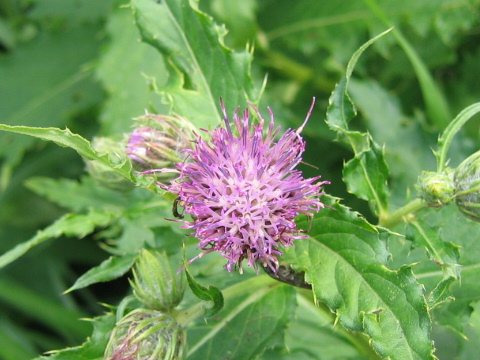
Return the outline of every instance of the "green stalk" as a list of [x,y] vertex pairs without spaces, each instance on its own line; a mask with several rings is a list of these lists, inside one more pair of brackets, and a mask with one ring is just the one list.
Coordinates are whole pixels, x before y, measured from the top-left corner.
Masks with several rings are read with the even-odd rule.
[[464,124],[480,111],[480,102],[473,104],[466,108],[461,111],[451,122],[444,131],[438,142],[439,146],[438,150],[435,154],[437,158],[437,172],[440,173],[444,171],[447,162],[446,157],[451,143],[456,133],[462,128]]
[[417,212],[428,206],[426,202],[418,198],[408,203],[394,212],[390,214],[386,213],[381,216],[379,220],[379,226],[385,227],[387,228],[391,228],[401,223],[408,221],[409,217],[413,216]]

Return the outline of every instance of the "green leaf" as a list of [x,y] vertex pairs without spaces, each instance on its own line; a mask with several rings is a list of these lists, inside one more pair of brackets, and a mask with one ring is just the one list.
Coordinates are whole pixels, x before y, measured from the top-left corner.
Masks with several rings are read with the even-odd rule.
[[[295,308],[295,290],[290,286],[282,285],[269,279],[266,275],[255,277],[239,284],[244,291],[238,293],[227,302],[225,307],[213,317],[206,320],[202,319],[194,326],[189,327],[187,336],[189,348],[188,357],[194,359],[223,359],[227,357],[238,360],[247,360],[254,359],[263,352],[265,348],[283,344],[284,340],[283,332]],[[259,282],[264,283],[266,280],[270,285],[258,287],[254,284]],[[231,287],[232,291],[237,286],[238,284]],[[225,293],[230,290],[226,288]]]
[[[448,243],[453,243],[460,251],[459,262],[462,280],[453,282],[448,289],[456,300],[441,304],[432,311],[436,323],[446,326],[463,336],[465,326],[468,322],[472,310],[470,304],[480,300],[480,289],[478,285],[478,279],[480,275],[480,244],[477,240],[480,236],[480,227],[478,223],[467,219],[455,206],[451,205],[438,209],[429,208],[422,211],[418,220],[434,229],[440,229],[440,238],[445,244],[446,252],[449,248]],[[440,265],[433,261],[425,261],[418,257],[407,257],[412,251],[408,245],[400,253],[397,249],[394,257],[401,261],[423,261],[414,267],[414,272],[418,280],[431,292],[436,290],[445,280],[445,270]],[[447,254],[441,254],[446,258]],[[430,302],[435,298],[429,298]]]
[[122,276],[128,272],[133,265],[136,259],[136,255],[129,254],[122,257],[111,256],[107,260],[103,261],[100,265],[93,267],[80,277],[76,281],[65,293],[80,289],[96,283],[105,282],[110,281]]
[[74,150],[85,159],[98,161],[110,168],[128,180],[138,185],[148,188],[156,193],[160,189],[154,184],[152,179],[147,178],[144,176],[139,176],[134,173],[130,162],[125,159],[123,163],[118,163],[115,158],[110,157],[109,154],[101,153],[96,152],[92,147],[89,141],[77,134],[73,134],[69,129],[62,130],[57,128],[42,128],[22,126],[11,126],[0,123],[0,130],[20,134],[27,135],[47,141],[51,141],[62,147],[67,147]]
[[431,292],[428,297],[428,304],[431,309],[444,301],[453,299],[449,289],[452,282],[460,279],[460,267],[459,263],[460,249],[458,245],[443,240],[441,231],[438,230],[440,224],[431,225],[428,217],[424,216],[425,212],[416,218],[408,222],[406,233],[406,238],[412,241],[414,246],[420,246],[426,249],[430,259],[434,261],[437,265],[441,266],[444,274],[443,278]]
[[466,333],[468,340],[462,342],[462,345],[460,350],[458,360],[469,360],[474,359],[478,356],[478,352],[480,348],[480,302],[476,302],[471,304],[473,311],[470,317],[468,327]]
[[390,169],[390,177],[395,184],[392,188],[392,199],[393,205],[403,205],[404,203],[407,189],[415,184],[423,169],[432,169],[435,165],[431,150],[436,144],[436,139],[434,135],[426,134],[417,119],[413,119],[403,112],[399,99],[391,94],[388,90],[384,88],[375,80],[360,80],[352,78],[349,83],[349,92],[360,111],[363,119],[374,139],[381,144],[385,144],[385,155]]
[[63,216],[52,224],[44,229],[37,232],[37,234],[29,240],[16,246],[12,249],[0,256],[0,268],[2,268],[19,258],[32,248],[50,239],[59,237],[63,235],[73,237],[83,237],[93,232],[97,226],[103,227],[108,225],[112,219],[112,215],[108,213],[101,213],[94,211],[92,211],[86,215],[76,214],[68,214]]
[[167,85],[160,87],[159,90],[172,105],[172,111],[186,118],[198,127],[210,127],[215,126],[223,120],[219,105],[219,98],[223,98],[227,109],[233,109],[240,105],[245,105],[246,100],[257,101],[257,96],[254,92],[250,74],[251,53],[246,51],[237,53],[225,47],[222,40],[227,31],[222,27],[218,26],[209,16],[192,7],[193,2],[186,0],[163,0],[159,2],[154,0],[133,0],[132,4],[136,20],[143,40],[157,48],[163,55],[167,64],[170,77]]
[[[315,296],[321,301],[326,303],[337,316],[339,323],[347,329],[364,333],[370,337],[372,346],[381,357],[393,359],[434,359],[433,352],[434,348],[430,336],[431,323],[422,287],[415,279],[410,266],[404,266],[396,271],[388,269],[385,265],[388,257],[385,241],[387,234],[366,229],[364,220],[355,213],[328,198],[324,200],[330,208],[323,209],[311,222],[310,238],[296,242],[296,246],[288,249],[285,255],[287,261],[306,273],[306,281],[312,285]],[[305,221],[301,225],[306,228],[310,225]]]
[[369,147],[367,151],[362,152],[358,154],[344,165],[343,172],[343,179],[347,186],[348,191],[356,195],[363,200],[372,201],[376,204],[382,204],[376,208],[378,213],[381,209],[387,209],[389,191],[387,181],[389,174],[389,169],[385,160],[384,149],[377,145],[369,135],[368,138]]
[[388,30],[367,42],[354,53],[347,67],[345,75],[335,88],[329,100],[329,106],[327,110],[326,121],[331,130],[336,131],[338,139],[350,145],[354,153],[355,157],[346,164],[344,168],[344,179],[347,185],[348,190],[360,198],[372,202],[375,206],[376,211],[379,216],[383,213],[387,211],[388,187],[386,181],[389,174],[388,167],[384,159],[384,151],[376,144],[368,133],[361,133],[357,131],[350,131],[348,124],[352,118],[356,115],[356,110],[348,94],[348,84],[354,68],[358,59],[367,48],[390,30]]
[[224,305],[224,300],[222,292],[217,288],[211,285],[207,288],[201,285],[195,281],[188,268],[188,264],[186,262],[184,272],[185,270],[188,283],[190,288],[196,297],[197,296],[200,300],[207,301],[211,301],[213,304],[213,306],[205,311],[205,316],[210,317],[212,316],[222,309]]
[[340,327],[334,325],[335,316],[324,304],[315,304],[312,298],[297,294],[298,305],[296,309],[295,316],[289,323],[286,333],[286,349],[279,347],[269,351],[267,350],[261,359],[264,360],[297,360],[301,359],[310,360],[318,359],[327,360],[339,360],[356,359],[360,360],[373,359],[377,359],[378,357],[370,346],[367,338],[359,338],[352,333]]
[[[92,72],[84,65],[96,56],[99,46],[96,35],[99,29],[97,25],[91,24],[87,27],[81,27],[66,29],[53,35],[43,32],[32,41],[20,47],[10,55],[0,57],[0,66],[2,74],[2,80],[0,84],[0,117],[2,122],[10,125],[53,126],[62,126],[75,114],[97,104],[102,98],[100,87],[92,79]],[[14,137],[10,134],[0,134],[0,156],[6,159],[6,165],[13,167],[20,161],[25,151],[34,144],[33,139]],[[4,171],[11,171],[5,168]]]
[[132,119],[144,114],[146,109],[152,108],[156,113],[168,113],[168,107],[161,103],[160,96],[149,88],[150,78],[154,78],[159,86],[163,86],[166,81],[168,74],[161,55],[152,46],[138,41],[139,37],[138,29],[133,24],[133,15],[129,7],[118,7],[111,15],[107,24],[107,29],[110,39],[110,43],[102,55],[96,68],[96,75],[101,81],[107,93],[107,98],[103,105],[100,117],[103,135],[111,135],[130,131],[133,124]]
[[36,360],[48,359],[49,360],[100,360],[104,358],[104,352],[109,340],[111,330],[115,327],[115,315],[109,312],[108,314],[92,319],[94,329],[92,335],[80,346],[74,347],[52,352],[50,356],[41,356],[35,359]]
[[80,182],[70,179],[55,179],[43,177],[32,177],[25,182],[25,186],[30,190],[46,198],[50,201],[55,203],[72,211],[78,212],[85,211],[91,208],[110,211],[116,214],[129,205],[124,195],[115,191],[101,186],[90,177],[84,177]]

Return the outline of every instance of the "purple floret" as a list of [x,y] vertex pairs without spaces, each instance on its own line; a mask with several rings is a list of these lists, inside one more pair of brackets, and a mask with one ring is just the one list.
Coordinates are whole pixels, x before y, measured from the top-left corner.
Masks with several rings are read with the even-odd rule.
[[320,176],[304,180],[301,171],[294,169],[302,160],[302,155],[305,149],[305,142],[299,134],[308,120],[313,107],[313,103],[303,125],[296,131],[289,129],[275,143],[275,138],[281,127],[275,127],[273,112],[268,108],[271,118],[269,126],[264,136],[264,120],[258,110],[250,104],[260,119],[256,125],[251,123],[249,109],[243,110],[243,116],[239,117],[239,108],[234,112],[232,128],[223,103],[221,102],[226,127],[219,126],[212,131],[202,130],[210,135],[210,140],[206,141],[198,134],[195,148],[185,150],[189,155],[189,162],[176,163],[179,176],[165,189],[179,196],[180,203],[184,206],[186,214],[192,215],[193,221],[183,221],[183,227],[194,230],[193,235],[199,239],[199,248],[205,250],[198,257],[213,251],[217,251],[228,260],[226,269],[231,272],[237,265],[242,273],[242,260],[247,259],[248,265],[256,268],[256,263],[276,271],[278,267],[277,257],[281,255],[280,245],[286,247],[291,246],[294,240],[308,237],[297,228],[294,218],[301,214],[311,217],[325,205],[318,198],[323,194],[321,186],[329,182],[319,182]]

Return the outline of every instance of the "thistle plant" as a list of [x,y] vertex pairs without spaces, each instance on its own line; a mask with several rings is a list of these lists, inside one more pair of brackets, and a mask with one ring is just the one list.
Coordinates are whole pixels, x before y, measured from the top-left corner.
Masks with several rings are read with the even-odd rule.
[[[473,35],[480,33],[480,0],[395,2],[378,0],[331,2],[314,0],[292,1],[153,0],[49,1],[0,1],[0,256],[0,359],[104,360],[246,359],[477,360],[480,349],[480,146],[478,123],[480,89],[478,83],[480,44]],[[366,38],[383,27],[386,32]]]
[[203,250],[199,257],[216,250],[227,260],[226,269],[230,272],[237,266],[242,273],[242,263],[245,258],[249,266],[255,267],[257,262],[275,271],[278,267],[277,257],[281,255],[281,246],[288,247],[296,240],[308,237],[296,228],[295,218],[301,214],[311,217],[324,206],[319,197],[323,194],[321,186],[329,181],[319,182],[320,176],[304,179],[301,172],[295,168],[302,162],[302,155],[305,150],[305,142],[300,135],[310,116],[314,104],[314,100],[302,126],[296,131],[288,129],[276,142],[275,138],[281,128],[275,126],[273,114],[269,107],[270,121],[265,135],[265,120],[257,109],[250,104],[260,121],[256,124],[252,123],[250,109],[245,109],[240,117],[238,107],[233,114],[233,129],[222,101],[221,103],[224,119],[224,126],[220,126],[212,131],[204,131],[210,138],[206,140],[199,135],[196,140],[195,148],[185,150],[192,161],[176,163],[178,176],[170,185],[161,187],[178,196],[186,214],[192,215],[194,221],[180,220],[184,228],[195,230],[193,234],[199,241],[199,248]]

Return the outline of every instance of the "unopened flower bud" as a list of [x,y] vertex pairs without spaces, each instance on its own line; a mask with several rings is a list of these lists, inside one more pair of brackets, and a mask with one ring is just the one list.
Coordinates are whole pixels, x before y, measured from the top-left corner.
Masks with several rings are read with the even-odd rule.
[[137,261],[133,270],[134,279],[131,283],[136,297],[140,301],[148,308],[167,312],[177,306],[182,299],[185,287],[183,273],[177,275],[172,268],[165,253],[153,252],[143,249]]
[[194,139],[193,130],[193,126],[185,119],[178,117],[165,116],[161,115],[148,114],[137,119],[138,123],[138,127],[133,130],[130,136],[127,148],[127,153],[136,169],[142,171],[155,169],[174,168],[174,164],[183,160],[185,156],[182,152],[184,149],[191,148],[191,140]]
[[[97,160],[86,160],[86,169],[92,177],[104,186],[119,191],[127,191],[133,188],[130,182],[117,172],[111,168]],[[126,161],[127,159],[125,155],[125,148],[123,140],[104,137],[97,137],[93,139],[91,144],[94,150],[101,154],[108,154],[111,162],[120,165]]]
[[480,151],[473,154],[460,164],[455,171],[454,179],[456,190],[456,195],[455,199],[458,209],[470,219],[480,222]]
[[453,179],[453,173],[451,169],[446,169],[444,173],[437,173],[424,171],[418,180],[417,187],[416,185],[420,198],[427,202],[428,205],[433,207],[446,205],[452,200],[455,194],[455,187]]
[[130,360],[134,359],[145,360],[171,360],[184,359],[186,356],[186,336],[185,331],[180,324],[175,321],[171,316],[155,310],[137,309],[127,315],[117,324],[112,333],[106,349],[104,359],[107,360]]

